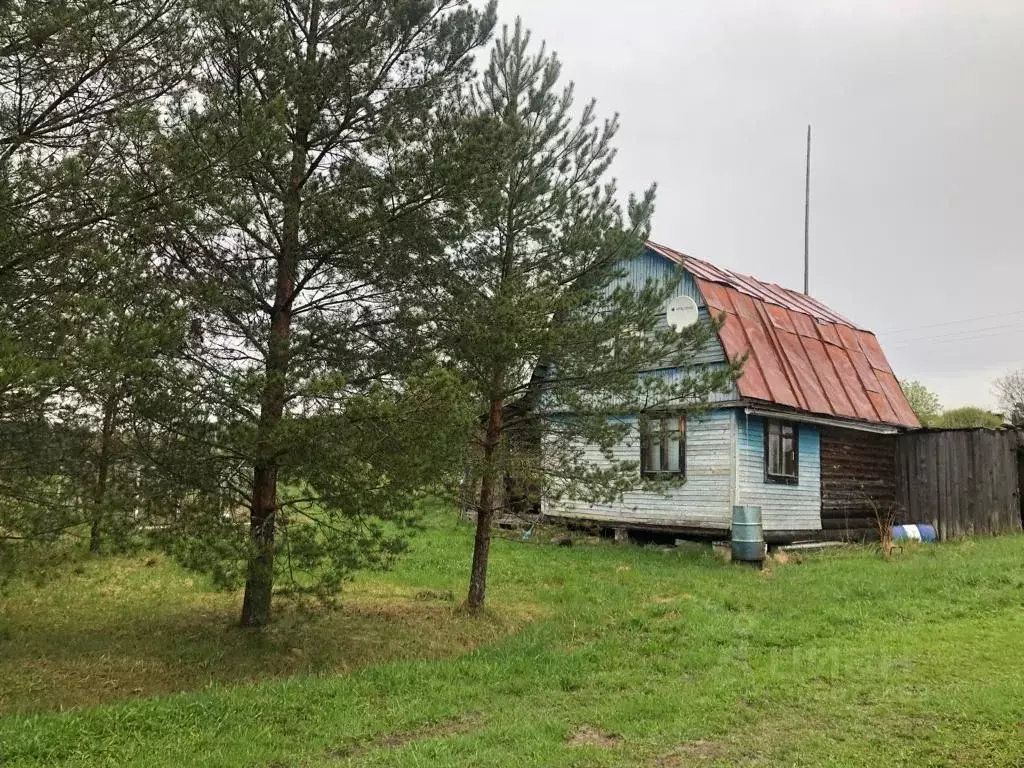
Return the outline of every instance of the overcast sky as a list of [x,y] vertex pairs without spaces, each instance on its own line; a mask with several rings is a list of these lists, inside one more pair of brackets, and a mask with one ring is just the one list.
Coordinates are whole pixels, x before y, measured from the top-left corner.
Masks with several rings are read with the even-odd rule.
[[811,215],[811,294],[878,335],[899,378],[917,378],[939,393],[944,405],[992,405],[991,379],[1024,364],[1024,0],[776,0],[761,2],[737,0],[498,0],[502,22],[521,14],[527,27],[559,53],[566,78],[575,81],[579,100],[596,97],[600,114],[620,113],[619,155],[614,172],[625,190],[640,190],[652,181],[659,183],[654,239],[691,255],[792,288],[802,287],[804,160],[807,123],[813,124]]

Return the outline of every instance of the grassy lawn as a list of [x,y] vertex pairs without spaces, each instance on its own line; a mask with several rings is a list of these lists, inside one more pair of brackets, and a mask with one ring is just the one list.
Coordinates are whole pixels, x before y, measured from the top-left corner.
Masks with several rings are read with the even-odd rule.
[[254,634],[233,627],[240,596],[219,594],[162,559],[87,560],[42,589],[17,584],[0,602],[0,765],[9,766],[498,766],[863,766],[1024,766],[1024,536],[908,549],[887,563],[870,550],[850,549],[776,563],[764,572],[723,563],[707,552],[588,544],[567,548],[499,539],[492,554],[490,615],[477,620],[460,613],[473,532],[439,515],[394,572],[362,577],[345,591],[336,608],[282,607],[272,630]]

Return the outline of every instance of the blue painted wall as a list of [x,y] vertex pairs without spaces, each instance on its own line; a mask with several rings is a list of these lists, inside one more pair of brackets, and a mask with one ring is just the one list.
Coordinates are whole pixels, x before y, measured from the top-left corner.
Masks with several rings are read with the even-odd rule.
[[[739,396],[737,391],[735,385],[731,385],[727,390],[712,393],[708,398],[708,403],[720,403],[735,402]],[[657,376],[667,378],[673,383],[682,378],[685,374],[685,369],[677,368],[670,369],[661,369],[642,373],[641,376]],[[725,367],[725,363],[707,363],[706,366]]]
[[[624,282],[641,288],[648,280],[659,281],[671,279],[683,270],[680,266],[649,250],[645,250],[639,257],[623,265],[626,275],[620,279],[620,284]],[[690,274],[686,274],[673,295],[678,296],[685,295],[693,299],[701,307],[705,307],[705,302]]]
[[764,418],[748,415],[741,409],[736,409],[737,430],[736,454],[736,503],[742,505],[756,505],[762,507],[762,519],[765,530],[819,530],[821,526],[820,437],[818,429],[812,425],[799,425],[799,481],[797,485],[766,483],[764,477]]
[[[648,281],[663,281],[677,278],[681,272],[682,278],[672,296],[688,296],[697,303],[699,312],[699,322],[710,323],[710,315],[705,301],[691,275],[676,264],[649,250],[645,250],[638,258],[624,265],[626,276],[619,281],[640,288]],[[695,365],[707,365],[724,366],[727,360],[724,349],[716,335],[694,358]],[[661,376],[676,380],[686,374],[684,370],[677,368],[658,368],[644,374]],[[739,397],[734,386],[726,391],[714,393],[708,400],[717,403],[734,401]],[[659,323],[660,327],[667,327],[667,316],[663,315]]]
[[[793,486],[764,482],[764,420],[759,417],[746,415],[742,409],[726,407],[692,419],[688,431],[687,454],[688,482],[667,496],[638,490],[626,494],[621,503],[592,505],[576,500],[544,501],[546,513],[626,524],[670,525],[722,529],[729,527],[733,504],[761,506],[764,530],[821,530],[820,437],[817,427],[799,424],[799,483]],[[683,268],[648,250],[627,266],[624,280],[640,288],[649,280],[667,280]],[[709,320],[706,304],[691,276],[685,272],[675,294],[689,296],[697,302],[702,320]],[[726,356],[717,338],[698,356],[697,365],[725,365]],[[639,460],[639,437],[635,434],[615,448],[616,459]],[[676,378],[686,373],[680,369],[666,368],[645,372],[640,375]],[[598,466],[606,464],[599,450],[591,446],[581,446],[587,458]],[[736,389],[713,395],[710,401],[721,403],[737,400]]]

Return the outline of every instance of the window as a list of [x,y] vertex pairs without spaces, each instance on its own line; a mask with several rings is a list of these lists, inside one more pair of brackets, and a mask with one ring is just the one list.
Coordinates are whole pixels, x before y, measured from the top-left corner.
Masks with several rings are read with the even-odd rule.
[[685,448],[686,418],[684,414],[674,416],[654,416],[649,419],[642,433],[641,446],[641,472],[644,477],[662,477],[674,475],[685,476]]
[[775,483],[798,484],[798,427],[792,423],[768,420],[765,424],[765,481]]

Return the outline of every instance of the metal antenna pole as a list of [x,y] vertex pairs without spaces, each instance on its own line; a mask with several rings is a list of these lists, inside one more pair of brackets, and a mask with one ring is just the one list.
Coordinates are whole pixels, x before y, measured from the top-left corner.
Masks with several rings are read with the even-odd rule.
[[809,124],[807,128],[806,174],[805,175],[805,211],[804,234],[804,294],[809,296],[809,211],[810,189],[810,163],[811,141],[811,125]]

